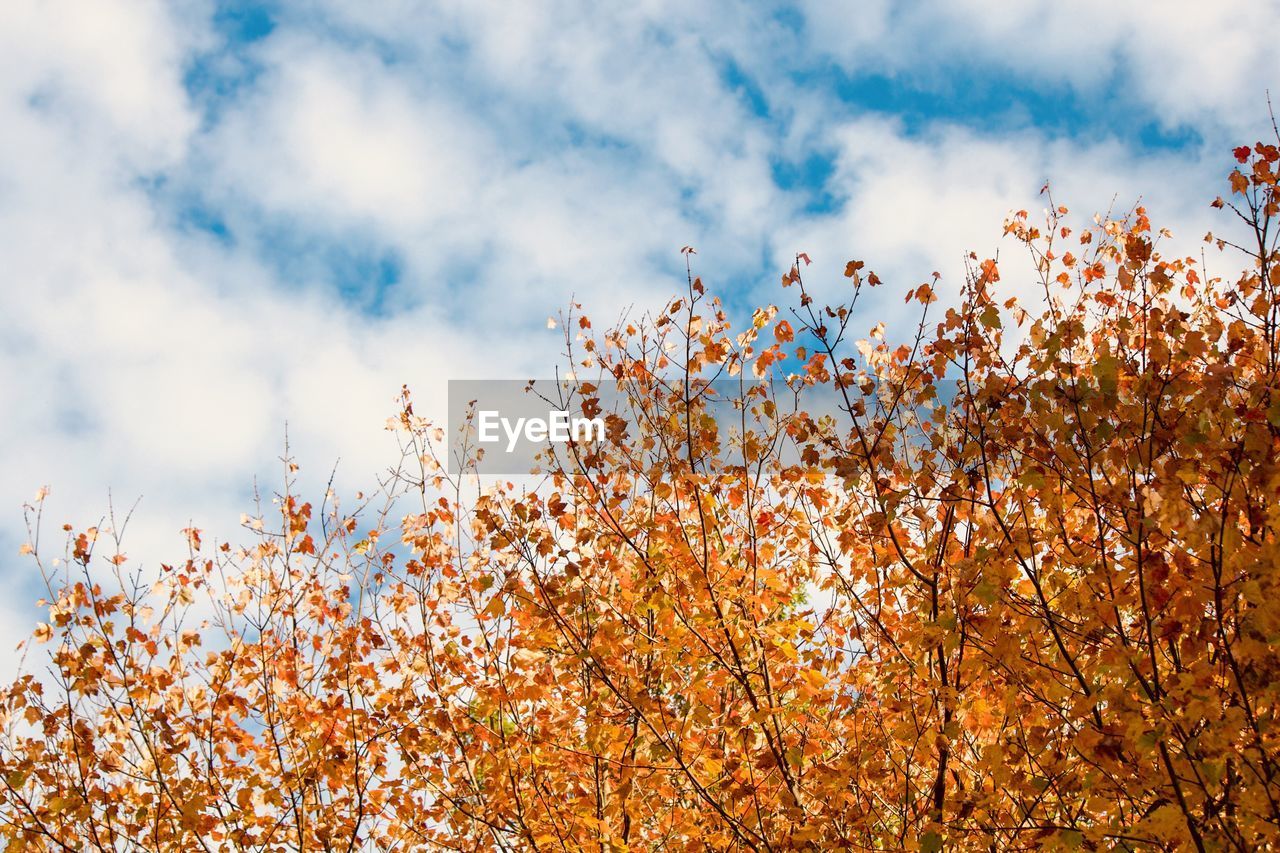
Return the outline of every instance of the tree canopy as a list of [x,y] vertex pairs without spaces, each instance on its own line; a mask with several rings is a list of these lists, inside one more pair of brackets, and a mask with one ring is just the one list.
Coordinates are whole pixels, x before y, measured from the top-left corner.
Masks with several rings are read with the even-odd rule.
[[[805,281],[805,255],[782,278],[787,307],[763,307],[740,333],[698,279],[658,315],[598,334],[586,316],[570,314],[567,358],[580,376],[619,382],[639,418],[595,445],[573,445],[548,458],[543,487],[483,489],[440,466],[441,433],[415,413],[407,391],[392,423],[405,457],[384,490],[350,511],[295,494],[291,461],[276,501],[248,518],[244,544],[210,543],[188,529],[189,553],[152,575],[132,569],[106,531],[67,529],[67,552],[54,560],[34,537],[26,549],[51,586],[26,672],[0,695],[0,834],[9,849],[496,850],[1262,850],[1280,845],[1280,259],[1277,255],[1276,145],[1236,148],[1229,195],[1212,203],[1235,223],[1206,246],[1238,261],[1239,275],[1217,276],[1153,226],[1143,208],[1080,229],[1053,199],[1043,222],[1019,210],[1004,230],[1035,263],[1037,299],[1011,299],[996,260],[972,256],[961,296],[945,306],[932,281],[904,292],[922,319],[900,347],[857,308],[866,287],[889,288],[859,260],[848,263],[845,304],[824,306]],[[708,414],[704,382],[735,377],[743,382],[739,424]]]

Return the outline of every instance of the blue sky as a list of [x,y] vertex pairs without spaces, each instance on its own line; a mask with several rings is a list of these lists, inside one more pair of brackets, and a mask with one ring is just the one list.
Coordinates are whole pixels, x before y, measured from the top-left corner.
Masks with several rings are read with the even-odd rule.
[[[303,0],[271,4],[198,0],[12,0],[0,5],[0,422],[0,548],[12,556],[22,540],[21,503],[47,484],[54,522],[96,523],[110,493],[119,504],[143,497],[130,532],[131,558],[151,565],[182,546],[178,531],[193,519],[217,536],[231,536],[257,476],[273,483],[286,420],[294,453],[321,480],[339,457],[342,487],[365,486],[396,452],[382,426],[402,383],[415,389],[423,412],[441,411],[447,379],[547,375],[560,363],[560,342],[545,323],[574,297],[600,322],[657,308],[683,284],[681,245],[697,246],[697,272],[736,310],[783,298],[775,284],[797,251],[811,255],[814,286],[837,294],[845,261],[861,257],[889,283],[864,324],[902,321],[900,293],[939,270],[947,287],[962,280],[962,253],[1001,251],[1000,224],[1009,210],[1041,207],[1044,181],[1082,218],[1141,200],[1193,252],[1214,220],[1208,206],[1229,168],[1229,149],[1267,131],[1265,90],[1280,83],[1276,0],[1229,8],[1194,2],[993,3],[981,0],[686,4],[661,0],[625,4]],[[13,602],[0,626],[24,625],[31,612]],[[29,567],[14,557],[10,577],[30,590]],[[1014,264],[1004,279],[1013,292],[1027,287]]]

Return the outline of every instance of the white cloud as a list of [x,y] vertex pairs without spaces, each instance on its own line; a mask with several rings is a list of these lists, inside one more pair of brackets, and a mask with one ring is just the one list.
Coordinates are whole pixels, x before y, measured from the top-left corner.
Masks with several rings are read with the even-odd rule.
[[956,85],[965,86],[963,69],[982,69],[1023,82],[1074,87],[1085,105],[1095,102],[1114,78],[1123,94],[1134,98],[1167,127],[1189,122],[1205,130],[1246,135],[1258,132],[1265,119],[1265,91],[1280,75],[1280,54],[1274,49],[1280,3],[1274,0],[1232,6],[1183,0],[1154,5],[1133,0],[1086,0],[1067,4],[1045,0],[1017,3],[994,3],[989,0],[927,0],[896,6],[878,2],[852,13],[838,0],[807,0],[803,5],[808,43],[848,69],[928,78],[960,72]]
[[1051,202],[1039,190],[1049,182],[1055,204],[1068,206],[1077,226],[1091,224],[1094,215],[1120,217],[1139,203],[1146,207],[1156,227],[1170,227],[1183,251],[1197,252],[1202,235],[1211,228],[1230,224],[1212,215],[1208,202],[1221,190],[1213,173],[1221,158],[1201,162],[1184,154],[1147,155],[1140,159],[1115,142],[1083,146],[1065,141],[1051,142],[1031,130],[992,138],[959,126],[939,124],[924,138],[906,138],[896,122],[875,117],[846,122],[833,132],[839,151],[834,179],[848,198],[837,213],[802,218],[786,225],[777,244],[776,266],[785,267],[795,251],[806,251],[819,266],[814,269],[814,280],[826,279],[825,292],[835,298],[846,292],[841,272],[845,260],[862,259],[889,284],[883,291],[867,291],[867,327],[884,318],[915,321],[914,311],[902,312],[902,289],[927,281],[934,270],[943,273],[940,294],[954,298],[963,282],[965,256],[1001,257],[1002,292],[1027,300],[1038,297],[1038,282],[1026,253],[1013,241],[1002,239],[1001,225],[1012,212],[1025,208],[1039,221]]
[[306,37],[273,39],[259,58],[269,69],[254,93],[235,106],[230,115],[203,143],[230,189],[250,192],[259,203],[274,211],[301,217],[313,228],[327,220],[365,220],[400,233],[423,228],[447,227],[448,220],[464,214],[474,193],[497,158],[497,146],[451,98],[415,90],[371,55],[353,54]]
[[195,124],[195,116],[189,108],[179,73],[184,54],[200,42],[199,34],[178,28],[172,14],[177,7],[154,0],[102,0],[89,5],[68,0],[14,0],[0,6],[0,88],[6,100],[34,98],[45,112],[57,114],[64,130],[78,137],[93,136],[97,150],[108,146],[137,169],[163,167],[177,161]]
[[[754,298],[781,299],[770,287],[793,251],[808,250],[831,281],[850,257],[863,257],[893,284],[912,285],[936,268],[956,283],[963,250],[992,248],[1009,208],[1041,204],[1035,192],[1051,177],[1061,198],[1086,216],[1118,196],[1122,207],[1144,192],[1158,221],[1173,221],[1194,242],[1223,164],[1214,152],[1135,153],[1116,143],[1053,140],[1034,130],[998,135],[940,123],[914,136],[892,121],[862,117],[778,70],[816,50],[894,70],[925,50],[971,51],[1015,72],[1035,64],[1028,37],[1052,9],[1002,19],[934,9],[906,15],[875,7],[855,18],[810,7],[807,44],[781,20],[744,5],[713,12],[670,3],[635,4],[621,16],[592,4],[504,5],[397,3],[291,5],[275,34],[235,56],[205,57],[208,69],[261,67],[206,115],[182,83],[197,53],[221,49],[206,8],[133,0],[80,4],[21,2],[0,5],[0,404],[0,542],[18,542],[21,502],[44,482],[53,485],[50,520],[96,523],[110,486],[119,504],[146,495],[132,526],[130,557],[152,563],[182,549],[178,530],[190,520],[230,537],[255,475],[275,484],[284,422],[312,486],[342,457],[342,487],[365,485],[395,454],[382,425],[403,382],[418,390],[418,412],[442,412],[446,378],[548,375],[558,362],[561,341],[544,320],[575,296],[601,325],[627,306],[652,310],[683,283],[679,246],[696,245],[698,269],[713,287],[752,289]],[[1254,108],[1239,84],[1271,61],[1254,31],[1240,33],[1219,17],[1189,25],[1157,21],[1138,34],[1137,18],[1122,10],[1096,17],[1092,40],[1071,51],[1076,24],[1058,20],[1040,68],[1083,87],[1129,62],[1142,98],[1174,119],[1209,114],[1223,124]],[[387,254],[403,265],[385,313],[375,316],[344,300],[314,246]],[[834,210],[802,215],[806,191],[785,191],[772,182],[773,163],[834,150]],[[771,117],[757,116],[722,73],[731,58],[766,91]],[[194,199],[228,224],[226,240],[190,228],[180,208]],[[1210,67],[1187,53],[1196,26],[1222,56]],[[1160,100],[1166,83],[1187,93],[1180,106]],[[1159,44],[1178,52],[1178,66],[1159,66]],[[759,272],[763,252],[775,268]]]

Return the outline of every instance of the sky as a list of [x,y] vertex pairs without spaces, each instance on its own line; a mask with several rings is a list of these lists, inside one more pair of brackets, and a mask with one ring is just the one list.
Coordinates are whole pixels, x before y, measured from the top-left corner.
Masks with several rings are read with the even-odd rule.
[[399,456],[384,426],[402,384],[414,390],[420,413],[443,412],[447,379],[548,377],[561,362],[562,341],[545,322],[575,299],[597,322],[658,309],[685,285],[681,246],[696,246],[696,273],[736,311],[786,298],[776,284],[798,251],[814,259],[807,278],[838,298],[846,260],[861,258],[887,282],[865,309],[866,324],[904,322],[900,294],[940,271],[944,288],[960,285],[965,252],[994,255],[1009,211],[1044,207],[1043,184],[1083,219],[1141,203],[1195,253],[1206,230],[1225,226],[1208,207],[1231,167],[1229,149],[1268,133],[1266,88],[1280,86],[1280,0],[1244,4],[955,0],[910,2],[523,2],[103,0],[3,0],[0,9],[0,574],[0,650],[10,649],[37,618],[38,577],[17,550],[25,539],[22,505],[47,485],[46,533],[137,505],[125,538],[131,565],[151,566],[186,555],[181,529],[194,521],[209,537],[234,540],[255,488],[277,489],[286,424],[292,453],[315,486],[337,465],[340,489],[362,488]]

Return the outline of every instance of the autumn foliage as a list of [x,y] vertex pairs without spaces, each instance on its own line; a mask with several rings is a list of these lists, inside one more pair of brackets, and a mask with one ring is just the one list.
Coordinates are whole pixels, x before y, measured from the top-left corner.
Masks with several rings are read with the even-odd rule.
[[[60,561],[31,544],[52,591],[24,674],[1,697],[0,833],[10,849],[285,850],[1015,850],[1019,849],[1256,850],[1280,848],[1280,261],[1277,255],[1277,147],[1238,148],[1225,207],[1234,239],[1208,238],[1208,248],[1244,272],[1221,278],[1200,259],[1172,253],[1143,210],[1076,231],[1058,206],[1040,223],[1019,211],[1005,231],[1035,262],[1039,300],[1007,298],[996,261],[974,258],[959,301],[938,307],[934,281],[906,293],[922,316],[915,339],[896,347],[856,309],[857,295],[880,280],[858,261],[846,267],[846,304],[824,308],[804,279],[805,257],[783,277],[792,309],[763,308],[740,335],[698,282],[656,318],[596,335],[586,318],[570,316],[569,357],[580,375],[621,381],[641,418],[600,445],[559,449],[540,488],[478,488],[473,478],[444,474],[439,436],[405,401],[392,426],[404,440],[404,461],[382,494],[346,512],[328,498],[317,507],[293,494],[291,462],[275,503],[249,518],[245,545],[211,544],[189,530],[190,553],[149,580],[130,570],[104,531],[71,531]],[[745,403],[737,429],[706,414],[703,381],[740,376]],[[815,394],[835,395],[839,415],[810,411]]]

